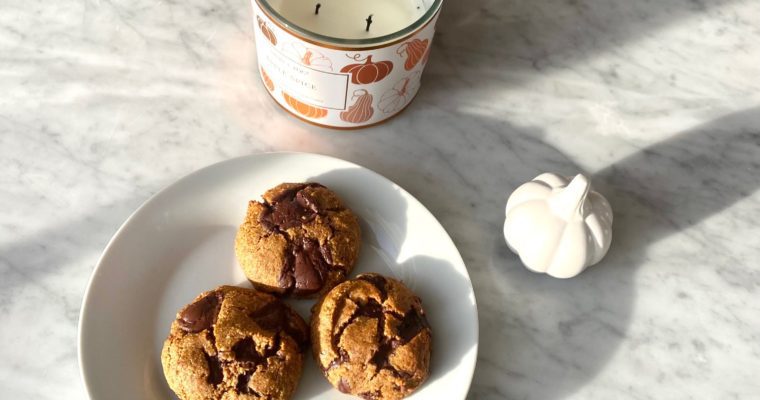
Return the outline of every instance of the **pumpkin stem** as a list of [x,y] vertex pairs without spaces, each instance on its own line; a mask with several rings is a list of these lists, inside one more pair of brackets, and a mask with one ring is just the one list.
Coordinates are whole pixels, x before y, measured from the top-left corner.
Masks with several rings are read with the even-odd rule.
[[306,65],[310,65],[311,64],[311,60],[312,52],[309,50],[308,49],[302,58],[302,62]]
[[409,80],[410,79],[406,78],[402,87],[400,91],[398,92],[402,95],[406,94],[408,83],[409,85]]
[[368,94],[368,91],[365,89],[358,89],[353,92],[352,100],[357,98]]
[[370,64],[372,61],[372,55],[369,55],[365,58],[361,58],[361,53],[357,53],[352,56],[348,54],[346,54],[347,57],[354,60],[359,62],[363,62],[366,64]]
[[400,56],[405,53],[406,53],[409,42],[405,42],[397,49],[396,53]]
[[590,189],[590,182],[583,174],[577,174],[568,185],[563,188],[556,189],[556,192],[548,199],[550,208],[561,218],[565,220],[570,220],[577,216],[581,216],[583,204]]

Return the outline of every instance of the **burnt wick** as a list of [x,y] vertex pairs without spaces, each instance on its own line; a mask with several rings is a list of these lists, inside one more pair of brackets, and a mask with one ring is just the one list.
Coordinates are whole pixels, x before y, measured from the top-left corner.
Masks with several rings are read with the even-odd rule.
[[321,7],[321,3],[317,3],[315,9],[315,15],[318,15],[319,14],[319,10]]
[[369,32],[370,26],[372,23],[373,22],[372,17],[374,15],[370,14],[366,20],[365,20],[367,24],[366,27],[366,31]]

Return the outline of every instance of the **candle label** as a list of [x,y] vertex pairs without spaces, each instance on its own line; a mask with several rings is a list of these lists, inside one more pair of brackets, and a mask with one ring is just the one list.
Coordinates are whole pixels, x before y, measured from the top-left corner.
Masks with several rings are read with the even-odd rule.
[[[336,110],[342,110],[346,108],[349,78],[346,74],[327,72],[306,65],[294,60],[287,55],[281,52],[274,46],[265,46],[257,55],[262,58],[259,64],[268,66],[269,76],[274,82],[278,82],[283,91],[297,97],[303,102],[314,106]],[[307,58],[310,53],[307,49],[305,53]],[[294,50],[293,54],[298,54]]]
[[[423,27],[400,40],[373,49],[351,48],[340,48],[334,45],[313,43],[282,27],[274,21],[252,0],[254,15],[256,44],[260,72],[264,85],[276,101],[286,109],[302,119],[324,126],[340,128],[354,128],[374,124],[390,118],[405,108],[415,96],[419,88],[422,71],[428,60],[437,14]],[[330,17],[321,13],[319,17]]]

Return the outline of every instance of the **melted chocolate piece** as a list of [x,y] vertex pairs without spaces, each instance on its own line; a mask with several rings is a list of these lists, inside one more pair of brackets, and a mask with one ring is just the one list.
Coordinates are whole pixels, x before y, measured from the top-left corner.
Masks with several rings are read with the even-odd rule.
[[350,393],[350,387],[347,382],[348,381],[345,381],[343,377],[341,377],[338,383],[338,387],[337,385],[338,390],[342,392],[343,393]]
[[204,354],[205,356],[209,371],[209,374],[207,378],[207,382],[212,384],[215,386],[219,384],[223,381],[223,372],[220,360],[219,360],[218,356],[211,356],[207,354]]
[[186,307],[180,313],[178,321],[180,328],[189,333],[196,333],[210,328],[216,321],[220,308],[222,300],[222,294],[218,292],[213,292]]
[[[316,240],[304,238],[300,244],[289,241],[289,246],[286,252],[284,264],[278,283],[281,288],[286,289],[286,294],[293,291],[298,295],[307,295],[315,293],[322,289],[327,271],[331,269],[333,262],[331,251],[325,246],[320,246]],[[266,210],[259,217],[260,223],[268,230],[281,233],[285,230],[302,225],[311,221],[326,210],[320,209],[318,203],[303,190],[312,187],[325,187],[315,183],[309,183],[296,186],[281,193],[272,199],[271,203],[265,203]]]
[[262,358],[256,350],[255,343],[250,337],[246,337],[246,338],[236,343],[232,348],[236,361],[251,362],[255,364],[259,364]]
[[332,257],[332,253],[328,246],[326,244],[321,246],[320,246],[319,250],[325,262],[329,265],[334,265],[333,259]]
[[312,183],[297,186],[282,192],[267,205],[267,210],[260,217],[260,221],[265,227],[271,231],[280,231],[295,227],[311,221],[321,212],[316,201],[302,191],[309,187],[322,187],[322,185]]
[[272,346],[265,349],[264,354],[259,354],[256,348],[254,341],[249,337],[241,340],[234,345],[233,344],[232,350],[235,356],[235,360],[242,362],[250,363],[254,366],[265,363],[271,357],[275,356],[279,350],[280,346],[280,339],[279,335],[275,335],[275,340]]
[[364,274],[356,278],[370,283],[374,286],[380,291],[382,300],[384,300],[387,298],[386,279],[382,276],[378,274]]
[[431,328],[425,316],[420,314],[415,308],[406,313],[398,328],[398,335],[402,345],[407,343],[419,334],[422,330]]
[[377,390],[373,392],[364,392],[359,394],[358,396],[366,400],[376,400],[380,398],[380,394],[379,390]]
[[301,294],[307,294],[319,291],[323,285],[323,275],[330,269],[330,265],[326,262],[317,240],[304,239],[301,247],[294,247],[293,251],[295,288],[296,293]]
[[252,374],[252,370],[243,374],[240,374],[237,381],[236,388],[237,391],[242,394],[251,394],[252,390],[249,386],[249,384]]
[[324,246],[319,246],[318,242],[313,239],[303,238],[302,242],[298,245],[291,243],[290,250],[287,254],[284,266],[278,282],[283,289],[292,290],[298,295],[306,295],[315,293],[322,289],[324,282],[324,278],[332,267],[328,259],[331,260],[329,249]]
[[291,311],[287,309],[285,305],[278,301],[272,301],[248,316],[255,321],[261,328],[275,333],[284,331],[288,335],[295,341],[300,351],[304,351],[308,341],[308,332],[288,324],[287,316],[290,316]]
[[252,395],[260,399],[263,396],[261,394],[249,386],[250,381],[254,371],[249,371],[242,374],[238,375],[238,379],[235,387],[238,393]]
[[389,362],[389,358],[391,353],[398,346],[394,346],[394,341],[385,341],[381,343],[376,352],[375,352],[370,360],[371,363],[376,365],[378,369],[392,368]]

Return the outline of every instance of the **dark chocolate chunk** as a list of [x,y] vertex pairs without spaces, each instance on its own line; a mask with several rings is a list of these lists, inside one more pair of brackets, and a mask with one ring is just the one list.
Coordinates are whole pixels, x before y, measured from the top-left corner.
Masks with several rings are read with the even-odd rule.
[[295,278],[294,277],[295,257],[292,250],[293,246],[292,243],[287,244],[291,250],[287,250],[285,255],[284,264],[279,277],[278,283],[281,288],[286,289],[286,293],[291,291],[294,287]]
[[418,311],[414,308],[406,313],[403,320],[401,322],[398,327],[398,336],[402,345],[407,343],[419,334],[424,329],[429,329],[430,327],[425,315],[420,315]]
[[393,367],[389,363],[389,358],[391,353],[398,346],[393,346],[393,341],[383,341],[375,352],[370,360],[371,363],[377,366],[378,369],[391,368]]
[[245,362],[251,362],[255,364],[259,364],[262,359],[261,355],[257,352],[254,341],[249,337],[248,337],[234,344],[232,348],[235,356],[235,360]]
[[280,348],[280,339],[279,335],[276,335],[273,345],[265,349],[264,354],[259,354],[256,348],[254,341],[249,337],[241,340],[234,345],[233,344],[232,350],[237,361],[250,363],[254,365],[258,365],[266,362],[268,358],[275,356]]
[[222,300],[222,295],[218,292],[212,292],[199,300],[189,305],[182,310],[179,316],[179,326],[185,331],[191,333],[196,333],[210,328],[216,321],[220,308]]
[[313,220],[321,211],[315,201],[302,191],[306,188],[322,186],[317,184],[304,184],[292,188],[281,193],[268,205],[268,209],[261,215],[260,222],[268,229],[273,231],[278,230],[284,230],[304,224]]
[[330,268],[323,256],[317,241],[315,240],[304,239],[301,246],[295,246],[293,250],[295,289],[297,293],[307,294],[317,292],[322,288],[323,282],[322,275]]
[[281,288],[292,290],[297,294],[304,295],[315,293],[322,289],[324,282],[324,277],[331,267],[329,261],[325,258],[325,254],[329,254],[329,249],[326,249],[313,239],[303,238],[300,244],[290,243],[290,252],[286,254],[285,263],[279,279],[279,284]]
[[382,300],[385,300],[387,298],[386,279],[382,276],[378,274],[363,274],[356,279],[365,281],[370,283],[378,289],[381,293]]
[[380,394],[379,390],[377,390],[373,392],[363,392],[359,394],[359,398],[360,397],[366,400],[376,400],[380,398]]
[[331,251],[327,245],[327,243],[323,244],[325,245],[320,246],[320,252],[323,258],[327,264],[332,265],[334,264]]
[[305,350],[308,340],[308,332],[289,325],[286,317],[293,312],[285,308],[284,304],[278,301],[272,301],[248,316],[253,319],[261,328],[275,333],[283,331],[294,340],[301,351]]
[[343,377],[341,377],[338,383],[338,387],[337,388],[343,393],[350,393],[350,387],[347,382]]
[[205,354],[206,361],[208,366],[209,372],[207,379],[207,382],[212,384],[216,386],[223,381],[223,372],[220,360],[219,360],[218,356],[212,356]]
[[249,384],[252,374],[252,370],[238,376],[238,380],[236,385],[236,389],[239,393],[244,394],[251,394],[252,390],[249,386]]

